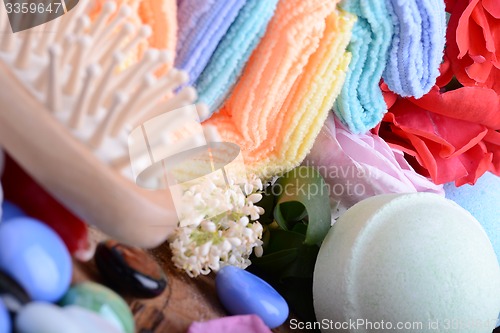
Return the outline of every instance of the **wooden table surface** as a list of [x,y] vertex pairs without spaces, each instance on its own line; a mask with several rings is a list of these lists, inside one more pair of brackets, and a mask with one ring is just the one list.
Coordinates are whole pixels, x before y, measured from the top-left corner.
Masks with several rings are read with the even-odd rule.
[[[141,299],[125,298],[135,316],[137,333],[185,333],[190,324],[194,321],[204,321],[221,317],[227,315],[216,297],[214,275],[204,276],[193,279],[176,269],[170,258],[170,251],[168,245],[164,244],[151,252],[163,268],[169,282],[167,287],[163,294],[153,299]],[[75,262],[73,282],[80,282],[90,280],[103,283],[93,261],[87,263]],[[286,323],[272,332],[280,333],[293,332]],[[103,237],[93,230],[90,237],[96,240]]]

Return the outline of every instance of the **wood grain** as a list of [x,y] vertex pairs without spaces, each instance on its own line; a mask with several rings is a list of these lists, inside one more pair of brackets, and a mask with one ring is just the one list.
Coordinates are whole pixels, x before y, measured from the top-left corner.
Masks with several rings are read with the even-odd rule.
[[[219,301],[216,294],[214,275],[203,276],[193,279],[175,268],[171,260],[171,253],[167,243],[151,251],[151,253],[163,269],[169,281],[167,288],[161,295],[153,299],[145,299],[125,298],[134,314],[136,322],[136,333],[185,333],[192,321],[205,321],[225,316],[227,315]],[[104,284],[93,261],[85,263],[75,261],[73,283],[91,280]],[[288,323],[272,331],[278,333],[291,332]],[[104,237],[93,229],[90,236],[95,242]]]

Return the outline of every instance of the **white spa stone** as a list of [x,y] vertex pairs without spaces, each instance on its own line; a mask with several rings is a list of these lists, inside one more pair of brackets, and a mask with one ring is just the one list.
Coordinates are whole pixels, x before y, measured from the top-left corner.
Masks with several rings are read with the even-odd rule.
[[67,317],[73,321],[83,332],[100,333],[125,333],[107,320],[95,312],[89,310],[78,306],[71,305],[63,307],[63,311]]
[[16,330],[20,333],[86,333],[71,318],[66,315],[62,309],[57,306],[50,303],[43,303],[33,302],[22,308],[16,318]]
[[124,333],[119,329],[95,312],[73,305],[67,306],[62,308],[50,303],[33,302],[22,308],[16,319],[16,328],[18,333]]
[[[339,324],[360,320],[364,321],[363,325],[337,330],[323,328],[322,332],[379,332],[390,331],[387,325],[401,323],[422,323],[422,327],[398,330],[402,332],[437,332],[490,333],[494,329],[500,308],[500,269],[492,246],[484,230],[472,215],[452,201],[431,193],[400,194],[383,195],[369,198],[353,206],[335,223],[322,244],[315,267],[313,288],[315,312],[318,321],[326,319]],[[382,327],[382,320],[386,326]]]

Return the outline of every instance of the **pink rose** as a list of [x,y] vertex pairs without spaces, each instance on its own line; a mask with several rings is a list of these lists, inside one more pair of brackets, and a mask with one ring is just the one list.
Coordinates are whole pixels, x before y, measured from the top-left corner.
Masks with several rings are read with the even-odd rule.
[[361,200],[375,195],[389,193],[432,192],[444,195],[442,185],[436,185],[427,178],[416,173],[405,159],[403,153],[399,150],[391,148],[384,140],[372,133],[362,134],[351,134],[340,122],[330,115],[327,120],[304,164],[317,167],[329,186],[331,199],[333,204],[338,204],[337,213],[332,214],[336,217]]

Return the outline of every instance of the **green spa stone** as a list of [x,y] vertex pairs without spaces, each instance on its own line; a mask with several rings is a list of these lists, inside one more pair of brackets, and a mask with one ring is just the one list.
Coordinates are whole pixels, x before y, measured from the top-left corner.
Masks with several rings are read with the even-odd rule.
[[119,328],[125,333],[135,333],[135,324],[133,316],[127,303],[116,293],[110,289],[102,285],[92,282],[84,282],[71,287],[59,302],[60,306],[76,305],[95,312]]

